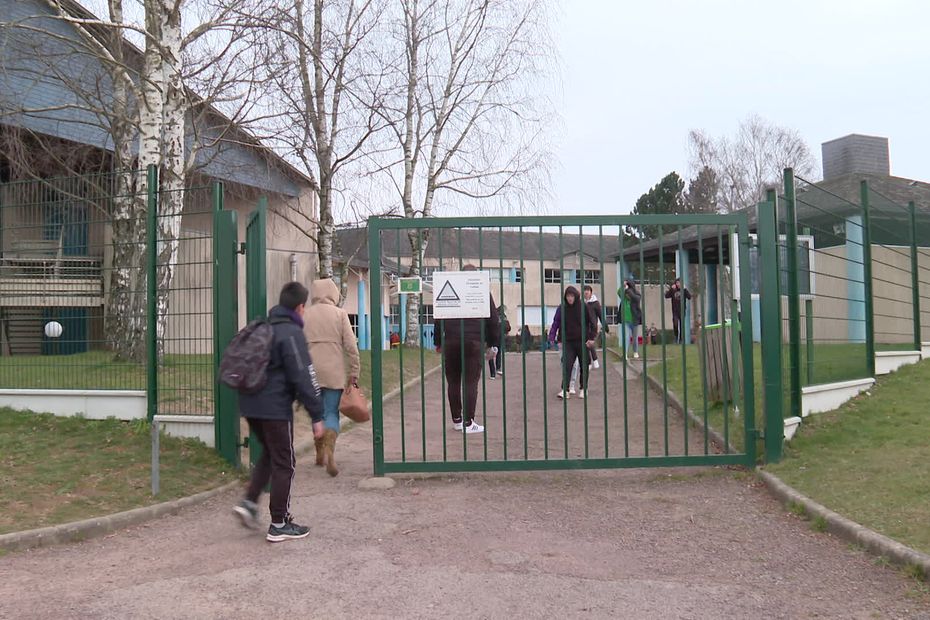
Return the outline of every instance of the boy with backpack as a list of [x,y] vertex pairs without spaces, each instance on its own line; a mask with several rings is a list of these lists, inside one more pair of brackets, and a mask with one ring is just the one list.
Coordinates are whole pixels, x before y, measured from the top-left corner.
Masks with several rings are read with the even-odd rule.
[[[246,418],[249,427],[262,445],[261,455],[253,470],[244,498],[234,509],[246,527],[259,528],[257,501],[263,489],[271,482],[269,508],[272,520],[265,538],[272,543],[308,536],[310,527],[295,524],[290,513],[291,486],[296,464],[293,440],[293,402],[298,400],[311,415],[314,438],[323,437],[323,405],[303,329],[303,316],[308,297],[308,289],[297,282],[290,282],[281,289],[278,306],[272,307],[265,323],[250,323],[227,348],[220,370],[222,381],[228,385],[238,382],[240,414]],[[238,355],[239,364],[231,372],[229,359],[238,357],[230,354],[232,348]],[[243,391],[242,383],[251,381],[257,386],[254,390]],[[252,348],[242,344],[249,338],[255,338]],[[259,350],[258,343],[267,348]]]

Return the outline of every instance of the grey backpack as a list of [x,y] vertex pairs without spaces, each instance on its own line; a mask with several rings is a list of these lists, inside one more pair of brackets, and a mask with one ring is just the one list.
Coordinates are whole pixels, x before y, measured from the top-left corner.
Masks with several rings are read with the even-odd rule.
[[272,326],[265,318],[252,321],[239,331],[226,347],[219,368],[219,379],[221,383],[242,393],[251,394],[260,391],[267,383],[267,367],[271,357],[271,351],[274,335]]

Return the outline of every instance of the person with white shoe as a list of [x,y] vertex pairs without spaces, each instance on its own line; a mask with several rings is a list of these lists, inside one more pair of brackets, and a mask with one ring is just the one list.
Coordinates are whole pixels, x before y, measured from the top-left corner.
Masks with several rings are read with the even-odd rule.
[[625,280],[623,288],[617,291],[622,304],[621,314],[625,328],[623,336],[626,340],[624,347],[628,358],[632,350],[632,357],[637,360],[640,356],[638,350],[638,335],[639,327],[642,323],[641,294],[636,288],[633,278],[629,276]]
[[[610,333],[609,327],[600,302],[594,292],[593,287],[586,284],[583,288],[583,294],[586,304],[593,310],[599,321],[603,326],[604,334]],[[600,367],[597,354],[597,346],[589,348],[590,359],[591,361],[590,367],[596,369]]]
[[[468,434],[484,432],[484,427],[474,421],[478,398],[478,385],[481,377],[483,364],[487,358],[485,354],[486,346],[488,351],[500,341],[500,320],[493,297],[491,295],[489,318],[449,319],[437,319],[434,331],[434,345],[443,355],[449,405],[454,429]],[[476,271],[475,265],[466,265],[462,271]]]
[[558,322],[553,324],[554,330],[550,330],[550,340],[555,338],[561,341],[563,345],[562,363],[563,375],[561,390],[556,394],[561,398],[567,398],[573,365],[578,361],[580,385],[578,392],[579,397],[583,399],[586,391],[589,373],[588,368],[587,351],[593,346],[597,331],[597,318],[590,306],[585,304],[576,288],[569,285],[563,296],[563,302],[557,312]]

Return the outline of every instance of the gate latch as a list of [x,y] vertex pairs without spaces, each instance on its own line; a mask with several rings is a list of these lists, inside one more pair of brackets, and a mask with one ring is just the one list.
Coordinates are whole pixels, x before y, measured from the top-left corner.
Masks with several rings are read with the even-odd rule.
[[239,247],[237,254],[240,254],[245,255],[247,250],[247,246],[246,242],[240,242]]

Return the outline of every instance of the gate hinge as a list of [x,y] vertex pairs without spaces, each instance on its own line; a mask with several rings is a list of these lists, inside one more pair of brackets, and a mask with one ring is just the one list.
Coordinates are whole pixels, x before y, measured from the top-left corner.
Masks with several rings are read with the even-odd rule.
[[249,440],[250,438],[247,434],[243,439],[240,445],[240,447],[244,448],[248,448],[249,446]]
[[237,254],[241,254],[244,255],[246,254],[247,246],[246,242],[240,242],[239,247]]

